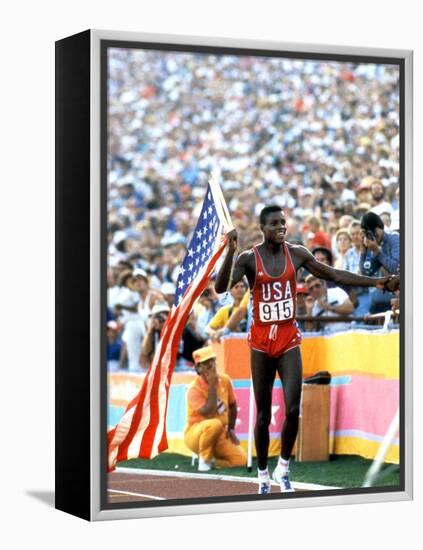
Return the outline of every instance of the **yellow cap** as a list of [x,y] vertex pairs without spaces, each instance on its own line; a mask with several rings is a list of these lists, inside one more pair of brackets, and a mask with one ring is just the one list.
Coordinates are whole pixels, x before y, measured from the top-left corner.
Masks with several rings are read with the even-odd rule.
[[196,364],[204,362],[210,359],[216,358],[216,355],[213,350],[212,346],[208,346],[204,347],[194,351],[192,355],[195,363]]

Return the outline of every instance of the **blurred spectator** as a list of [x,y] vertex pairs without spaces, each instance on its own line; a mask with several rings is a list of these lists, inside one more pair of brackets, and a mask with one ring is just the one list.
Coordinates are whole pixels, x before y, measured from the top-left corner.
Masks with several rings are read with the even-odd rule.
[[[400,239],[399,234],[394,232],[390,233],[384,231],[384,226],[383,222],[379,216],[373,212],[369,212],[362,217],[361,224],[364,248],[360,258],[360,271],[365,275],[370,276],[374,276],[381,271],[388,274],[398,274],[400,265]],[[392,293],[384,292],[377,288],[372,288],[370,294],[370,313],[377,313],[385,311],[389,308],[390,301],[393,297]]]
[[[224,328],[232,314],[239,306],[246,292],[246,286],[244,281],[240,281],[230,289],[230,294],[233,299],[233,305],[221,307],[206,327],[205,332],[210,336],[211,340],[218,340],[220,336],[219,330]],[[237,330],[246,332],[246,322],[244,325]]]
[[109,372],[115,372],[125,367],[126,357],[125,347],[122,344],[121,339],[119,335],[119,324],[115,321],[109,321],[107,324],[107,363]]
[[148,317],[155,303],[162,298],[161,294],[149,288],[148,274],[142,269],[135,269],[132,273],[132,289],[138,293],[136,314],[132,315],[125,324],[122,339],[126,346],[128,359],[128,367],[130,372],[139,372],[140,368],[139,361],[141,343],[146,333]]
[[395,296],[395,297],[391,299],[391,302],[390,302],[393,315],[394,322],[398,323],[399,321],[400,307],[400,291],[398,290],[394,292]]
[[[360,262],[361,254],[364,249],[363,239],[360,221],[356,220],[350,223],[349,229],[348,229],[352,244],[346,255],[345,260],[344,269],[353,273],[360,274]],[[358,302],[355,306],[354,315],[360,317],[369,313],[370,303],[369,305],[370,298],[369,289],[365,287],[354,287],[353,291],[354,291],[356,298]]]
[[160,290],[160,291],[163,296],[171,309],[174,302],[176,292],[176,288],[174,283],[172,282],[165,282],[161,285]]
[[370,187],[373,205],[371,211],[380,216],[380,214],[386,212],[392,217],[393,209],[391,204],[385,200],[385,189],[383,183],[379,179],[374,179]]
[[[312,300],[306,300],[307,310],[307,314],[314,317],[337,316],[346,316],[351,314],[354,308],[346,292],[339,287],[327,288],[324,281],[318,279],[312,275],[306,277],[306,286]],[[335,322],[325,323],[313,322],[313,329],[318,331],[322,330],[325,332],[333,332],[343,330],[348,330],[351,324],[344,322]]]
[[398,231],[399,233],[400,227],[400,189],[398,186],[395,192],[395,200],[396,202],[392,216],[391,230],[394,231]]
[[[333,261],[334,263],[333,255],[331,250],[324,247],[317,247],[312,250],[312,253],[316,260],[333,267]],[[326,286],[329,288],[335,287],[337,285],[332,281],[325,281]]]
[[251,309],[250,292],[249,288],[245,293],[242,299],[238,308],[234,309],[223,329],[218,329],[216,336],[217,341],[221,336],[234,332],[245,332],[249,330],[251,323]]
[[[108,59],[108,218],[108,306],[114,308],[121,290],[115,279],[124,270],[143,269],[148,275],[149,289],[158,291],[163,283],[177,283],[178,269],[195,226],[211,169],[220,167],[222,189],[235,225],[243,228],[239,243],[240,252],[258,240],[256,214],[266,204],[278,201],[285,210],[289,225],[288,240],[314,248],[323,244],[336,256],[331,240],[343,226],[345,215],[360,218],[373,206],[377,208],[383,203],[398,205],[392,194],[399,186],[399,69],[392,65],[242,56],[111,48]],[[145,297],[141,297],[141,311],[145,321],[154,303],[144,308]],[[383,212],[391,213],[391,228],[399,229],[399,219],[384,207]],[[201,334],[201,309],[196,307],[197,329]],[[119,309],[115,311],[119,318],[135,311]],[[317,229],[308,225],[311,217],[317,221]],[[382,184],[382,188],[373,185],[376,176]],[[367,189],[372,183],[372,195]],[[378,198],[381,189],[385,197]]]
[[391,214],[388,212],[383,212],[380,214],[380,218],[381,218],[384,225],[385,230],[389,230],[388,231],[391,229],[392,221]]
[[347,229],[339,229],[336,235],[336,246],[338,254],[337,260],[335,262],[334,267],[338,269],[345,269],[345,263],[347,254],[352,244],[350,235]]
[[357,206],[354,210],[354,214],[356,219],[361,219],[363,215],[367,213],[370,209],[371,207],[370,203],[361,203],[357,205]]
[[358,203],[363,203],[370,204],[372,200],[372,196],[370,191],[370,187],[372,182],[374,178],[370,176],[371,177],[364,177],[357,189],[356,195]]
[[[297,285],[297,297],[296,310],[297,316],[307,316],[308,314],[306,300],[309,294],[307,287],[304,283],[299,282]],[[305,322],[297,320],[297,323],[301,331],[304,332],[306,329]]]
[[119,274],[117,288],[113,290],[113,294],[109,296],[108,304],[117,318],[121,325],[125,325],[130,320],[137,316],[137,307],[139,299],[137,292],[135,292],[132,285],[133,281],[132,276],[132,271],[126,269]]
[[348,228],[353,220],[354,222],[354,220],[353,216],[349,215],[343,215],[339,220],[339,229],[348,229]]
[[310,232],[313,234],[309,242],[309,248],[321,247],[330,248],[330,237],[326,232],[321,229],[321,224],[320,220],[316,217],[312,217],[308,219],[308,224]]
[[[167,303],[162,302],[154,305],[149,317],[149,322],[146,333],[143,339],[139,359],[139,363],[142,368],[148,368],[152,360],[159,341],[162,330],[170,311],[170,309]],[[197,333],[195,316],[191,315],[184,329],[178,350],[176,365],[176,369],[192,365],[192,351],[205,344],[205,339]]]
[[149,321],[146,333],[143,339],[140,352],[139,363],[142,368],[148,368],[152,360],[159,341],[161,332],[165,323],[170,310],[168,305],[164,303],[158,303],[153,307],[149,317]]
[[199,300],[199,304],[201,308],[197,308],[197,331],[204,339],[208,339],[208,335],[205,330],[207,326],[213,318],[217,311],[218,297],[212,288],[208,287],[203,292]]
[[135,269],[133,272],[133,287],[139,293],[138,308],[138,314],[146,326],[149,316],[155,304],[163,300],[163,295],[156,290],[150,288],[148,273],[142,269]]
[[348,229],[349,234],[352,246],[348,249],[346,254],[343,269],[353,273],[360,273],[360,259],[361,253],[364,247],[361,232],[361,223],[357,220],[353,220]]
[[339,231],[343,229],[347,230],[350,224],[354,219],[351,215],[343,214],[339,219],[337,224],[337,228],[332,237],[331,242],[332,251],[334,255],[335,261],[334,259],[335,264],[338,259],[339,255],[337,243],[337,236]]
[[332,252],[329,248],[323,247],[317,247],[312,250],[312,252],[313,256],[317,259],[316,260],[330,266],[333,266],[333,256]]

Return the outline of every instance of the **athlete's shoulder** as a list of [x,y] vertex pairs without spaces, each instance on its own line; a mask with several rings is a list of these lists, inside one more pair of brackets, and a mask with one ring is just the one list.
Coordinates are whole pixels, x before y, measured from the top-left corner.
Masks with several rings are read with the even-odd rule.
[[297,244],[286,242],[286,244],[290,253],[296,255],[300,257],[306,257],[310,256],[310,252],[305,246]]
[[297,270],[313,258],[312,254],[307,248],[302,245],[286,243],[292,260],[294,264],[294,268]]
[[254,255],[254,247],[251,248],[243,251],[242,251],[239,256],[244,256],[248,257]]
[[254,257],[254,250],[253,248],[242,251],[237,258],[237,262],[245,264],[251,262],[251,261]]

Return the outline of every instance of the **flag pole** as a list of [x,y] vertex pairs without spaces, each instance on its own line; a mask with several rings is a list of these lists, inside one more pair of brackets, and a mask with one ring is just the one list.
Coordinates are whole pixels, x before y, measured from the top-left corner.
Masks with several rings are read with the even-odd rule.
[[219,183],[219,174],[217,170],[213,170],[210,176],[209,182],[212,193],[216,200],[216,207],[219,208],[226,222],[227,226],[226,231],[228,232],[235,228],[234,227],[231,219],[230,214]]
[[[248,429],[247,465],[247,471],[252,472],[253,437],[254,411],[254,396],[252,379],[250,376],[249,395]],[[221,188],[218,182],[219,178],[219,172],[215,169],[211,175],[209,181],[211,190],[215,197],[220,199],[220,205],[228,224],[228,231],[234,228],[232,222]]]
[[252,379],[250,376],[249,395],[249,401],[248,424],[248,437],[247,460],[247,471],[250,472],[252,471],[252,461],[253,439],[253,429],[254,407],[254,399],[253,384]]

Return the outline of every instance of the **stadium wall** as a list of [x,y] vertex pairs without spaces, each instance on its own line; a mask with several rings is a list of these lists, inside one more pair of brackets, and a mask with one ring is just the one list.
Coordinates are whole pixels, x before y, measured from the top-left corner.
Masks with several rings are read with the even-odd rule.
[[[399,405],[399,335],[398,331],[382,332],[351,331],[327,336],[307,336],[303,339],[302,350],[304,378],[322,370],[330,371],[332,377],[330,387],[330,454],[350,454],[373,459]],[[219,371],[226,371],[232,378],[238,405],[237,435],[246,450],[248,439],[249,382],[249,351],[245,337],[231,337],[216,345]],[[169,451],[190,455],[183,442],[183,431],[185,426],[186,388],[195,375],[194,373],[174,373],[170,391],[167,423]],[[128,402],[140,390],[142,375],[123,373],[109,373],[109,399],[108,424],[112,426],[118,422]],[[278,455],[280,450],[279,435],[284,418],[284,402],[281,382],[277,380],[274,385],[272,410],[270,456]],[[386,456],[386,462],[399,463],[399,439],[395,439]]]

